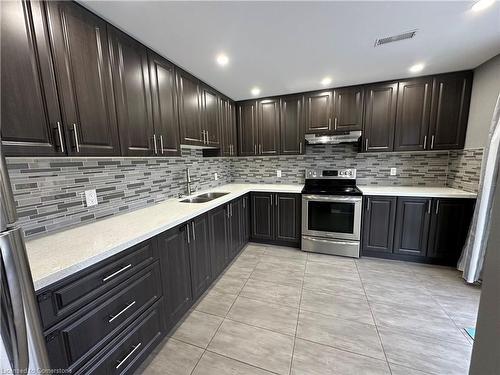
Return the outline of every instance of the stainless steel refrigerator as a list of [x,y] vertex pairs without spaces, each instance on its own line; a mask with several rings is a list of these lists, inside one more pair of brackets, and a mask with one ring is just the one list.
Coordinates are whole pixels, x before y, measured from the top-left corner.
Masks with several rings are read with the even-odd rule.
[[40,369],[50,369],[32,278],[25,247],[22,229],[16,225],[17,216],[7,169],[0,142],[0,254],[0,328],[1,332],[0,359],[2,373],[40,373]]

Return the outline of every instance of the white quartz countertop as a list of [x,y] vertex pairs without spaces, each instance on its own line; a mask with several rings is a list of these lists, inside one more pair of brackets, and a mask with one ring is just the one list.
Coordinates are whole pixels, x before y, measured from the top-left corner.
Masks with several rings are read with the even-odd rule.
[[171,199],[145,208],[91,223],[27,241],[26,246],[35,289],[39,290],[72,274],[101,261],[130,247],[191,219],[233,199],[252,191],[300,193],[304,185],[266,184],[227,184],[209,190],[197,192],[193,195],[213,191],[230,193],[224,196],[205,203],[183,203],[176,199]]
[[363,195],[373,195],[396,196],[421,197],[450,198],[476,198],[477,194],[457,189],[445,187],[425,187],[403,186],[357,186],[362,191]]

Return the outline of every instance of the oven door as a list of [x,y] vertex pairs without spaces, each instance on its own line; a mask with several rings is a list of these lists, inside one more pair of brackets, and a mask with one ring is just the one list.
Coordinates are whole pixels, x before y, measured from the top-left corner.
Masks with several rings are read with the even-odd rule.
[[302,235],[358,241],[360,240],[361,210],[362,198],[357,196],[302,195]]

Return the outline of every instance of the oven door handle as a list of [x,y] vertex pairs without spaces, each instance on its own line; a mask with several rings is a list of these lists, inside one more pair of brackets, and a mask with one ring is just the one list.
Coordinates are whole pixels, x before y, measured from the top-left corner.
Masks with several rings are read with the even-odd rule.
[[312,195],[303,195],[302,198],[306,201],[315,201],[336,202],[352,202],[354,203],[361,202],[362,198],[361,196],[352,197],[340,196],[334,196]]

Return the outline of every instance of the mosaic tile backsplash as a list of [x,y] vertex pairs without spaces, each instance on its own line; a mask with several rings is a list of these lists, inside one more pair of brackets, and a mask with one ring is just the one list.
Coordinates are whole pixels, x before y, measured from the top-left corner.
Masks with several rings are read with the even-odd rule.
[[[477,192],[482,154],[482,149],[447,152],[358,154],[352,145],[319,145],[306,148],[306,155],[294,156],[222,158],[203,158],[201,150],[183,148],[181,157],[163,158],[8,158],[7,162],[19,215],[19,222],[28,237],[45,233],[144,207],[185,193],[186,167],[190,168],[194,190],[201,190],[232,182],[269,183],[303,183],[305,168],[338,168],[347,167],[358,168],[358,184],[433,186],[449,186]],[[85,207],[83,193],[86,189],[97,189],[99,206]],[[397,176],[390,176],[390,167],[397,167]],[[282,170],[282,178],[276,178],[276,169]],[[214,173],[218,173],[218,180],[214,181]]]

